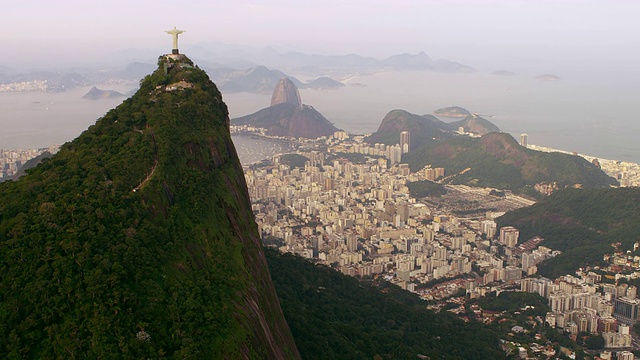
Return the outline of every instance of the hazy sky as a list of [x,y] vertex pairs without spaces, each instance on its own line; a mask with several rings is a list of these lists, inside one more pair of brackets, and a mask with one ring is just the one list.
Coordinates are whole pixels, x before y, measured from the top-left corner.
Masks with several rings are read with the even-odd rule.
[[38,59],[85,59],[130,48],[139,48],[168,51],[171,38],[162,32],[176,26],[187,31],[181,38],[181,50],[205,42],[214,42],[261,47],[271,45],[279,49],[294,49],[323,54],[355,53],[383,57],[398,53],[424,51],[434,58],[445,58],[480,67],[509,58],[557,62],[588,61],[592,63],[606,62],[634,66],[640,61],[640,1],[592,0],[328,0],[318,1],[296,0],[223,0],[138,1],[134,0],[20,0],[3,3],[0,36],[3,51],[0,66],[34,62]]

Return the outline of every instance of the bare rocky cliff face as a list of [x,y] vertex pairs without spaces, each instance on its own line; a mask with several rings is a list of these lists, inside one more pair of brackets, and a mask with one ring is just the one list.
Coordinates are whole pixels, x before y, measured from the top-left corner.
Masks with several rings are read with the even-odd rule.
[[301,98],[298,90],[294,83],[290,79],[286,78],[282,78],[278,83],[275,88],[273,92],[270,106],[286,103],[293,104],[297,106],[301,105]]

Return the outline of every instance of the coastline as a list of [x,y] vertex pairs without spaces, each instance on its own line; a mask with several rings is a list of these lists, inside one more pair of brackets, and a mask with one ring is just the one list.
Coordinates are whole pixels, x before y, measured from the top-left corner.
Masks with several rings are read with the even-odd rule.
[[592,163],[596,162],[605,173],[619,181],[621,187],[640,187],[640,164],[627,161],[607,159],[595,156],[582,154],[548,147],[539,146],[532,144],[528,144],[527,148],[532,150],[544,152],[556,152],[566,154],[579,156]]

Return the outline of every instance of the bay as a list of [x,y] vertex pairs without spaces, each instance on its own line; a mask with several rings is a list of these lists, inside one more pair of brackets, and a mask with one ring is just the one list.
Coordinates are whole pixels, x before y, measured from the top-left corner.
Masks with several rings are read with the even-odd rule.
[[294,150],[291,144],[287,143],[278,142],[263,138],[258,138],[248,135],[239,135],[233,134],[232,139],[242,166],[247,166],[251,164],[271,157],[277,154],[288,152]]
[[[373,74],[354,75],[340,79],[346,86],[336,90],[300,90],[303,103],[312,105],[339,128],[358,134],[375,132],[386,113],[394,109],[401,109],[418,114],[428,114],[441,107],[458,105],[480,114],[517,139],[520,133],[529,133],[529,143],[603,158],[640,163],[640,143],[636,139],[640,131],[640,122],[636,110],[636,98],[640,90],[640,74],[627,72],[573,73],[568,72],[557,74],[562,80],[553,82],[536,80],[534,74],[518,74],[514,76],[502,77],[485,73],[451,74],[424,72],[396,72],[385,71]],[[76,137],[110,109],[118,105],[123,99],[107,99],[92,101],[81,98],[90,88],[84,87],[60,93],[0,93],[0,148],[35,148],[64,143]],[[227,93],[222,95],[232,118],[252,113],[269,105],[270,94]],[[241,142],[238,151],[243,163],[258,161],[262,156],[269,157],[282,149],[272,149],[266,144],[255,145],[263,149],[250,155],[240,155],[240,148],[249,149],[254,139],[235,140]],[[126,92],[132,87],[122,86],[101,87]]]

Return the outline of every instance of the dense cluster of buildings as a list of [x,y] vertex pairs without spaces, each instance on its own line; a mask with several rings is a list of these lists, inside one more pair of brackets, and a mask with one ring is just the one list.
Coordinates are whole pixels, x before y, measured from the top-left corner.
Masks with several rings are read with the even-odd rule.
[[[640,319],[640,301],[637,288],[632,285],[603,283],[601,275],[590,271],[554,279],[526,277],[537,273],[537,264],[560,253],[538,244],[544,239],[534,238],[520,243],[519,230],[513,227],[498,228],[494,219],[504,212],[486,212],[484,216],[462,218],[412,197],[408,183],[446,178],[445,169],[428,166],[412,174],[407,164],[400,164],[402,154],[408,151],[410,144],[410,132],[402,132],[399,145],[367,144],[362,136],[352,136],[345,132],[339,131],[322,141],[322,147],[314,146],[313,141],[307,141],[299,153],[308,159],[302,168],[281,163],[281,155],[274,156],[271,161],[244,170],[256,222],[264,242],[276,246],[280,251],[293,253],[336,268],[344,274],[365,277],[382,277],[428,300],[444,299],[463,289],[469,298],[481,297],[490,292],[517,287],[522,291],[536,293],[548,299],[551,310],[544,320],[552,326],[575,335],[582,333],[602,334],[606,348],[617,349],[630,348],[632,340],[630,327]],[[0,150],[0,176],[10,177],[24,162],[46,151],[56,153],[57,147],[23,150]],[[614,266],[640,265],[640,258],[617,253],[608,257]],[[450,191],[489,194],[491,190],[447,185]],[[530,200],[510,194],[507,199],[519,207],[532,204]]]
[[598,162],[602,170],[609,175],[617,179],[622,187],[640,187],[640,165],[635,163],[611,160],[604,160],[600,159]]
[[[537,264],[560,253],[538,244],[544,239],[536,238],[521,242],[518,229],[511,227],[498,228],[494,219],[502,212],[487,212],[484,217],[461,218],[416,199],[409,192],[408,183],[423,180],[433,181],[445,177],[445,169],[428,167],[411,174],[407,165],[398,163],[396,151],[401,156],[404,145],[367,144],[362,137],[352,137],[340,131],[326,140],[326,151],[314,150],[300,151],[308,160],[303,167],[292,167],[280,162],[280,156],[276,156],[266,165],[246,170],[245,174],[258,226],[263,239],[283,252],[291,252],[320,263],[332,266],[347,275],[367,277],[380,276],[428,300],[444,299],[463,289],[469,298],[481,297],[490,292],[515,287],[524,292],[535,292],[548,299],[551,310],[544,319],[549,325],[575,335],[582,333],[601,334],[607,347],[624,356],[632,341],[630,327],[639,319],[640,303],[635,286],[602,283],[602,276],[590,271],[576,277],[569,275],[554,280],[526,276],[537,274]],[[351,162],[349,154],[365,154],[364,161]],[[631,261],[626,257],[612,257],[612,261]],[[519,198],[519,206],[530,204],[529,200]],[[465,187],[460,191],[474,191]]]
[[41,91],[43,92],[49,90],[49,85],[47,80],[33,80],[31,81],[15,82],[3,84],[0,84],[0,93],[13,92],[24,92]]
[[[636,348],[630,328],[640,320],[640,301],[637,287],[627,283],[640,278],[640,257],[630,251],[626,252],[618,251],[613,254],[605,255],[604,260],[608,261],[611,265],[599,269],[602,274],[587,270],[577,272],[575,276],[568,275],[554,280],[542,278],[534,278],[523,279],[521,283],[521,291],[534,292],[548,299],[551,310],[546,316],[546,322],[550,325],[575,335],[582,333],[601,334],[606,348],[617,349]],[[634,243],[634,251],[638,250],[640,243]],[[621,268],[627,270],[624,274],[620,272]],[[617,354],[624,354],[622,350]]]
[[15,174],[21,166],[29,160],[38,156],[47,151],[53,154],[57,152],[59,146],[51,146],[47,148],[25,149],[20,149],[6,150],[0,149],[0,180],[11,176]]
[[625,284],[601,283],[602,276],[593,272],[580,272],[578,276],[567,275],[554,280],[543,278],[526,278],[521,281],[521,291],[537,293],[548,299],[551,310],[546,316],[546,321],[550,326],[562,329],[574,335],[581,333],[602,334],[606,348],[627,348],[631,346],[631,340],[630,327],[639,320],[640,310],[640,299],[638,299],[638,289],[634,286]]
[[[428,299],[436,299],[446,295],[421,290],[421,284],[445,278],[470,277],[466,287],[472,296],[481,296],[486,290],[485,285],[495,283],[512,283],[522,278],[523,273],[536,273],[536,263],[559,253],[542,247],[534,249],[540,239],[534,239],[518,245],[518,230],[513,228],[502,228],[498,233],[494,218],[502,213],[487,213],[484,218],[462,219],[449,213],[434,209],[411,196],[407,183],[425,180],[433,181],[445,176],[445,169],[428,167],[412,174],[407,165],[398,163],[402,150],[400,145],[365,144],[362,137],[350,138],[345,132],[338,132],[326,140],[327,152],[309,151],[300,153],[308,159],[303,169],[281,164],[278,156],[273,158],[270,165],[247,170],[245,174],[256,220],[263,238],[282,239],[279,247],[281,251],[294,253],[337,268],[344,273],[353,276],[384,276],[406,289],[419,293]],[[349,160],[349,154],[366,154],[366,161],[355,163]],[[521,198],[518,207],[528,203]]]

